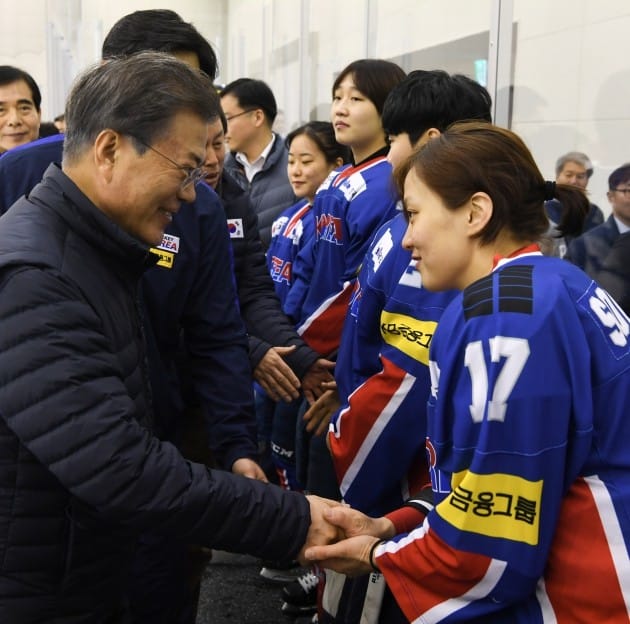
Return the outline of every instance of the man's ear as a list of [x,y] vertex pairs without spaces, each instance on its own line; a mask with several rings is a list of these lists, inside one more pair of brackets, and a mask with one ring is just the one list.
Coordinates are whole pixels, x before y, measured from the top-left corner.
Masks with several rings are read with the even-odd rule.
[[476,192],[469,200],[467,207],[468,223],[468,231],[471,236],[476,236],[483,231],[493,214],[493,202],[489,195],[484,192]]
[[256,126],[258,127],[266,123],[266,118],[264,113],[262,109],[255,109],[254,112],[254,121]]
[[122,136],[117,132],[110,129],[103,129],[97,136],[93,145],[93,152],[94,162],[98,171],[104,175],[107,181],[110,181],[113,174],[113,170],[120,153]]

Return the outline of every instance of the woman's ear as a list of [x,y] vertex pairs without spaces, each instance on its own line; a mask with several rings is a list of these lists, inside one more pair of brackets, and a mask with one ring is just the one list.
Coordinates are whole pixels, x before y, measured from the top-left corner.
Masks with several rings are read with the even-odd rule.
[[475,236],[482,232],[491,218],[493,213],[493,204],[489,195],[484,192],[476,192],[470,199],[467,206],[468,216],[468,230],[471,235]]

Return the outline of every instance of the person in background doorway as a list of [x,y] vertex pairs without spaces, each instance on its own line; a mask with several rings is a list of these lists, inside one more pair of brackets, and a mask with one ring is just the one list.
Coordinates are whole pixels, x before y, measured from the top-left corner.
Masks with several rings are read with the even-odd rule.
[[618,237],[613,244],[608,254],[603,260],[601,268],[595,276],[596,281],[612,295],[626,313],[630,315],[630,232],[626,232]]

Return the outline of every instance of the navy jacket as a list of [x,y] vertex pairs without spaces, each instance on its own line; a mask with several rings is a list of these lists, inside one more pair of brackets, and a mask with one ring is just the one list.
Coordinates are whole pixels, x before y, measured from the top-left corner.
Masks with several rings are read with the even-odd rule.
[[[235,301],[236,295],[232,272],[218,268],[231,266],[230,245],[221,201],[209,187],[201,183],[196,187],[197,197],[193,204],[184,204],[166,232],[177,239],[177,251],[170,251],[173,262],[154,267],[145,274],[142,281],[147,320],[147,336],[156,432],[161,439],[177,442],[183,406],[181,384],[176,368],[176,356],[181,337],[190,358],[188,368],[192,391],[202,407],[210,433],[208,443],[221,466],[229,469],[235,460],[242,457],[257,458],[257,451],[251,375],[247,354],[247,338]],[[5,212],[20,196],[29,192],[41,179],[50,162],[61,162],[63,136],[55,135],[9,151],[0,158],[0,213]]]
[[615,241],[603,262],[601,269],[597,274],[595,278],[617,301],[626,313],[630,315],[630,231],[619,236]]
[[[582,228],[582,233],[584,233],[603,223],[604,219],[603,212],[597,205],[590,203],[589,211],[586,216]],[[557,225],[562,221],[562,205],[556,198],[545,202],[545,208],[548,218]],[[570,238],[567,242],[569,242],[574,238]]]
[[172,444],[160,442],[143,426],[148,410],[148,388],[137,292],[138,278],[153,257],[146,246],[125,233],[96,208],[58,167],[51,165],[42,183],[0,218],[0,467],[0,619],[1,623],[96,624],[123,620],[125,609],[122,594],[136,535],[149,530],[191,542],[273,558],[294,557],[305,540],[310,521],[309,505],[302,495],[185,461]]
[[605,222],[581,235],[570,243],[565,258],[578,266],[583,270],[591,277],[595,279],[602,267],[603,262],[610,250],[614,242],[619,235],[619,231],[612,213]]
[[293,324],[283,312],[267,267],[265,256],[258,229],[257,219],[248,195],[234,180],[228,172],[224,170],[218,190],[223,201],[234,253],[234,264],[241,314],[249,334],[250,363],[254,369],[271,346],[296,346],[295,350],[284,359],[300,380],[319,357],[298,335]]
[[271,226],[278,215],[286,208],[295,203],[296,198],[288,179],[287,169],[288,151],[281,136],[275,135],[274,143],[261,171],[256,174],[250,183],[245,175],[243,167],[230,152],[226,157],[224,167],[244,190],[248,192],[256,214],[258,218],[258,225],[261,239],[265,250],[268,248],[271,237]]

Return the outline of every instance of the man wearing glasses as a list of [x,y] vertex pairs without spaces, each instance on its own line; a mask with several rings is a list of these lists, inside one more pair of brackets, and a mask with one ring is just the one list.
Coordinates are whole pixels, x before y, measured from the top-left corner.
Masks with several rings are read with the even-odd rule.
[[611,214],[604,223],[588,231],[570,243],[566,257],[592,277],[596,279],[609,252],[615,241],[620,235],[630,231],[630,164],[625,164],[612,172],[608,179],[609,189],[607,197],[611,205]]
[[[151,250],[159,255],[159,262],[142,276],[142,303],[148,352],[148,374],[152,384],[153,433],[184,450],[184,439],[189,437],[190,420],[184,417],[184,399],[189,398],[199,405],[207,433],[198,445],[209,448],[216,466],[242,475],[265,480],[264,473],[257,463],[258,453],[247,339],[237,306],[233,276],[228,269],[231,259],[224,212],[217,196],[202,183],[195,188],[196,200],[186,204],[172,220],[167,207],[156,213],[154,226],[169,221],[165,235]],[[199,584],[204,561],[186,542],[169,536],[146,534],[141,537],[128,586],[135,622],[194,624]],[[108,33],[103,43],[102,56],[106,60],[146,50],[159,50],[168,53],[214,77],[216,70],[216,57],[210,45],[192,25],[170,10],[151,9],[133,12],[121,18]],[[62,162],[63,135],[57,135],[15,148],[0,158],[0,214],[4,213],[21,195],[27,195],[40,180],[51,162]],[[149,157],[168,180],[175,175],[182,178],[184,196],[190,196],[193,183],[199,176],[195,155],[179,155],[162,148],[161,143],[142,143],[140,126],[124,138]],[[186,352],[189,366],[183,376],[178,366],[182,350]],[[145,192],[152,188],[147,179]]]
[[269,246],[271,235],[271,225],[281,211],[294,203],[296,199],[288,179],[287,169],[288,151],[282,138],[271,130],[277,114],[276,100],[269,86],[264,81],[247,78],[240,78],[226,85],[221,92],[221,103],[228,125],[225,137],[230,153],[225,160],[225,167],[241,186],[248,192],[258,219],[260,235],[265,249]]
[[[195,201],[195,181],[205,157],[208,123],[218,115],[219,105],[210,78],[164,53],[147,52],[101,64],[79,77],[67,101],[68,132],[65,137],[62,167],[51,163],[41,183],[14,204],[0,220],[0,479],[0,550],[3,560],[0,582],[0,622],[97,623],[133,621],[125,590],[138,535],[148,532],[210,546],[268,557],[296,557],[305,544],[332,540],[337,534],[322,518],[328,502],[185,461],[174,446],[151,436],[152,396],[147,372],[143,320],[139,302],[139,278],[157,259],[149,247],[160,244],[166,229],[182,204]],[[171,616],[153,622],[176,622]]]

